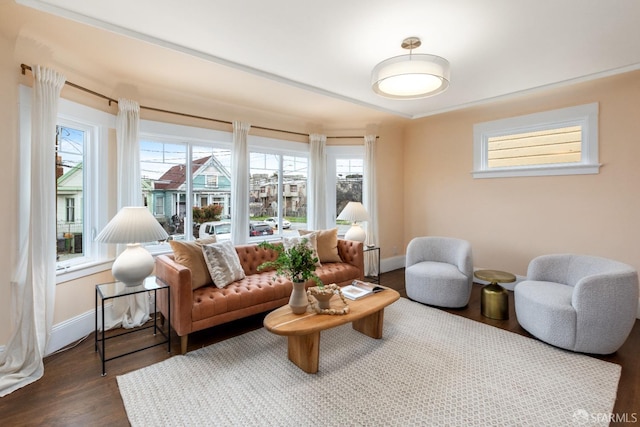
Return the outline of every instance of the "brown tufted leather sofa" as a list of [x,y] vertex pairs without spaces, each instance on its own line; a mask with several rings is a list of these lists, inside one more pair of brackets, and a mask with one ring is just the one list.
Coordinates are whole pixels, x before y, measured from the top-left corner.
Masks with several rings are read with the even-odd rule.
[[[156,258],[155,272],[157,281],[170,286],[171,300],[171,325],[181,339],[181,353],[185,355],[187,348],[188,334],[241,318],[271,310],[287,304],[292,290],[292,282],[283,277],[276,277],[273,270],[258,272],[258,266],[265,262],[277,258],[274,251],[253,244],[235,246],[246,277],[221,289],[211,285],[192,290],[190,269],[176,262],[173,255],[161,255]],[[316,273],[325,284],[335,283],[342,287],[356,279],[364,280],[364,266],[363,243],[338,239],[338,252],[343,262],[322,263],[322,267],[317,268]],[[166,292],[159,292],[158,297],[158,307],[164,317],[168,315]],[[314,284],[310,281],[308,287]]]

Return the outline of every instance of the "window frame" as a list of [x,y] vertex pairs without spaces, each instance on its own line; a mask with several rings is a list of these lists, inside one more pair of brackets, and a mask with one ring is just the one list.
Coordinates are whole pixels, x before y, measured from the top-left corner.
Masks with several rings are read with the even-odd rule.
[[[338,146],[327,146],[327,188],[326,194],[327,200],[332,202],[327,203],[328,217],[328,227],[333,228],[337,227],[336,218],[339,213],[336,210],[336,202],[337,194],[336,190],[337,180],[337,169],[336,162],[340,159],[361,159],[364,164],[365,156],[365,149],[364,145],[353,145],[345,146],[342,145]],[[365,178],[363,174],[363,185]]]
[[[248,135],[247,141],[249,156],[254,152],[279,156],[278,191],[277,199],[280,213],[283,202],[283,198],[284,186],[282,169],[284,156],[305,157],[307,160],[307,196],[308,194],[308,185],[310,161],[309,148],[309,144],[307,143],[284,140],[274,138],[252,135]],[[268,236],[248,237],[248,242],[256,242],[264,240],[281,239],[285,232],[278,227],[273,234]],[[251,165],[249,161],[249,174],[251,170]],[[307,221],[308,219],[308,211],[307,213]]]
[[[192,170],[192,146],[207,146],[232,150],[232,133],[218,130],[147,120],[140,120],[139,140],[180,145],[184,145],[186,149],[186,170]],[[170,246],[167,242],[162,244],[145,245],[146,249],[154,255],[172,252]],[[186,189],[185,200],[192,204],[194,202],[192,174],[187,173],[185,184]],[[192,209],[186,209],[185,215],[184,230],[193,230],[193,220]],[[191,234],[184,232],[185,241],[193,241]],[[164,204],[166,213],[167,206],[174,202],[165,199]],[[193,236],[196,240],[199,236]]]
[[[108,152],[109,130],[115,128],[115,116],[110,114],[75,102],[60,98],[58,105],[58,113],[56,124],[80,129],[87,132],[87,141],[84,147],[83,186],[83,201],[80,205],[83,221],[83,256],[57,263],[56,278],[56,284],[65,282],[106,270],[103,265],[109,262],[107,246],[93,241],[100,229],[106,225],[108,221],[107,210],[107,200],[96,195],[108,194],[108,161]],[[30,145],[31,129],[31,110],[32,88],[21,84],[19,88],[20,108],[20,133],[21,145],[26,144]]]
[[[488,178],[534,176],[571,175],[580,174],[598,174],[600,166],[598,152],[598,124],[599,106],[597,102],[575,106],[475,124],[473,131],[473,169],[472,174],[474,178]],[[500,167],[489,168],[488,163],[488,140],[492,137],[560,128],[570,126],[580,126],[582,131],[581,162]]]

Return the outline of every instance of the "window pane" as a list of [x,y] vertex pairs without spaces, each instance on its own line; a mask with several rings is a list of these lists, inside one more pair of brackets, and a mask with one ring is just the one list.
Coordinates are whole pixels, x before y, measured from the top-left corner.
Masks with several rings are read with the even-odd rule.
[[57,221],[57,261],[64,261],[83,256],[83,212],[82,207],[84,179],[84,148],[86,141],[86,135],[84,131],[64,126],[56,126],[56,189],[57,207],[56,211]]
[[[340,214],[349,201],[353,201],[362,202],[363,180],[363,168],[364,160],[361,158],[351,158],[349,159],[336,159],[336,213]],[[336,220],[336,224],[338,228],[338,234],[343,235],[351,227],[351,223],[341,220]]]
[[308,159],[305,157],[283,156],[283,197],[282,214],[291,222],[298,223],[296,229],[306,227],[306,208],[307,204],[306,195],[306,190],[308,171]]
[[146,206],[151,206],[150,210],[155,216],[158,221],[172,238],[179,239],[184,239],[184,218],[186,210],[186,175],[185,171],[186,159],[186,145],[148,141],[140,141],[140,154],[143,196]]
[[193,146],[192,151],[193,155],[192,159],[193,173],[192,177],[193,197],[194,202],[192,208],[194,229],[193,234],[195,238],[215,235],[218,240],[230,240],[231,196],[231,150],[204,146]]
[[308,159],[304,157],[255,152],[250,152],[250,198],[249,202],[250,220],[249,237],[256,237],[275,234],[283,235],[296,234],[298,229],[303,229],[307,227],[306,215],[307,203],[306,194],[308,170]]
[[547,130],[514,134],[488,138],[488,168],[532,165],[566,163],[579,163],[581,159],[582,131],[581,125]]

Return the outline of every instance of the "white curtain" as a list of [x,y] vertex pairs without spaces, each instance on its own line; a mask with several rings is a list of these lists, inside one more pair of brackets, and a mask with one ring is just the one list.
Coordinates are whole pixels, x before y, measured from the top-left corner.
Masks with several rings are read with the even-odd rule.
[[0,397],[10,393],[41,378],[44,372],[43,359],[52,329],[55,295],[56,259],[56,198],[55,151],[57,112],[60,92],[65,82],[65,77],[52,69],[36,65],[32,67],[34,79],[34,86],[31,110],[31,140],[20,146],[20,191],[18,237],[18,260],[13,272],[11,299],[13,326],[12,334],[4,351],[0,356]]
[[310,155],[308,185],[309,190],[307,200],[307,212],[308,228],[314,230],[325,229],[327,225],[326,183],[327,179],[326,173],[327,169],[326,140],[326,136],[318,134],[310,134]]
[[117,146],[118,196],[118,210],[127,206],[142,206],[142,199],[140,165],[139,132],[140,110],[139,104],[135,101],[124,99],[118,99],[118,112],[116,122]]
[[[376,156],[375,152],[376,140],[376,135],[368,135],[364,136],[365,154],[363,176],[363,205],[369,214],[370,219],[366,225],[366,239],[365,243],[369,245],[376,245],[378,238],[378,220],[376,187]],[[379,276],[377,254],[373,251],[365,252],[365,274],[368,276]]]
[[[126,99],[118,99],[118,112],[116,120],[117,152],[117,204],[118,212],[122,207],[133,206],[142,206],[142,196],[140,166],[139,131],[140,109],[138,102]],[[149,300],[146,292],[114,299],[110,311],[105,311],[105,329],[118,327],[131,328],[141,326],[150,319]],[[124,245],[118,245],[118,255],[124,250]]]
[[233,121],[233,128],[232,170],[233,177],[231,185],[232,228],[231,233],[233,244],[244,244],[248,242],[249,228],[249,212],[248,208],[249,194],[249,164],[248,135],[250,128],[250,124],[236,121]]

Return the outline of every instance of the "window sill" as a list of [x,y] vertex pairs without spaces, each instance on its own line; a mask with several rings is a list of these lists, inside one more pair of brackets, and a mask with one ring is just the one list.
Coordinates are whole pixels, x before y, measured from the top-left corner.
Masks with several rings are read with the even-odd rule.
[[581,164],[579,165],[567,165],[545,166],[541,166],[522,168],[510,168],[472,171],[473,178],[479,179],[486,178],[524,177],[535,176],[550,176],[567,175],[590,174],[598,174],[601,164]]
[[[56,284],[59,284],[67,282],[107,271],[111,269],[114,259],[104,260],[87,262],[75,265],[71,264],[56,270]],[[170,249],[151,253],[155,257],[159,255],[173,252]]]
[[113,260],[103,260],[101,261],[96,261],[73,265],[69,265],[56,269],[56,284],[59,284],[78,279],[109,270],[112,266]]

